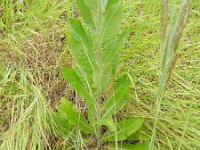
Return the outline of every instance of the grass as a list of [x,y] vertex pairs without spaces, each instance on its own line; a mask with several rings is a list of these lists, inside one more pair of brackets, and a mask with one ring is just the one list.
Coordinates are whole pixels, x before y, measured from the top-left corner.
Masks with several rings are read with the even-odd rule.
[[[45,129],[45,120],[47,112],[47,107],[54,107],[55,105],[62,96],[73,97],[74,94],[69,85],[64,82],[59,71],[61,66],[72,66],[74,62],[69,52],[67,41],[68,33],[67,28],[68,24],[67,19],[69,15],[69,3],[73,8],[71,14],[72,16],[76,15],[75,2],[46,0],[47,1],[22,1],[10,2],[7,0],[0,1],[0,63],[4,68],[1,74],[3,79],[0,83],[0,119],[1,123],[0,130],[0,137],[1,149],[24,149],[29,146],[33,149],[42,149],[53,146],[64,142],[55,140]],[[196,150],[200,149],[200,120],[199,116],[200,108],[199,102],[200,98],[200,59],[199,51],[200,47],[200,23],[199,19],[200,13],[200,5],[198,0],[193,0],[192,9],[177,51],[182,55],[178,59],[167,90],[161,104],[159,120],[157,126],[156,146],[162,150],[171,150],[175,149],[186,150]],[[126,108],[117,115],[121,116],[142,116],[146,117],[145,125],[147,129],[146,133],[150,138],[152,129],[158,83],[160,56],[159,50],[160,44],[160,5],[158,1],[154,0],[145,1],[139,0],[134,1],[128,0],[124,3],[125,7],[125,11],[122,28],[132,27],[133,31],[120,49],[121,50],[118,73],[120,74],[128,70],[130,71],[133,78],[134,87],[131,94],[132,100]],[[78,99],[77,105],[84,111],[83,101]],[[176,10],[180,7],[178,1],[175,5]],[[32,136],[31,141],[27,140]],[[53,142],[55,145],[48,144]]]
[[[5,119],[1,122],[4,127],[1,131],[2,135],[0,140],[2,141],[0,148],[1,149],[42,149],[50,146],[45,143],[48,139],[48,135],[45,129],[47,126],[47,106],[45,102],[44,98],[40,90],[34,85],[34,81],[33,77],[31,73],[23,69],[18,69],[14,70],[14,68],[10,67],[6,69],[6,70],[2,80],[1,84],[3,88],[1,88],[2,98],[3,101],[1,105],[2,111],[1,117]],[[13,81],[16,77],[18,80]]]

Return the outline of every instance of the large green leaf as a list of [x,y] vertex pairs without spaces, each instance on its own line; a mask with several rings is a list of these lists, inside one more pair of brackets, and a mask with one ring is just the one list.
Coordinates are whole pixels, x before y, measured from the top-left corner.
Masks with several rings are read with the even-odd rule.
[[129,75],[125,75],[123,76],[118,79],[115,87],[113,93],[111,93],[111,95],[107,98],[103,104],[103,119],[106,118],[106,117],[114,114],[124,107],[124,106],[128,101],[128,99],[124,97],[128,92],[131,86],[131,82],[128,76]]
[[[124,144],[120,145],[119,143],[118,148],[118,150],[149,150],[149,145],[144,143],[140,143],[138,144],[134,144],[136,145],[130,144]],[[110,145],[106,148],[109,150],[115,150],[116,149],[115,145]]]
[[85,31],[82,25],[80,20],[78,19],[72,18],[68,19],[70,20],[70,23],[73,30],[72,31],[71,33],[73,38],[74,37],[76,40],[80,40],[82,43],[83,44],[82,47],[86,49],[88,57],[89,56],[93,56],[94,58],[93,42],[93,41],[89,33],[90,32],[85,32]]
[[57,107],[59,111],[61,111],[65,112],[66,117],[70,123],[71,124],[79,127],[80,130],[87,134],[94,134],[93,128],[90,126],[85,118],[81,113],[82,112],[77,111],[77,109],[74,104],[71,103],[71,102],[64,98],[61,98],[60,104],[57,106],[59,107]]
[[92,44],[92,41],[90,37],[85,31],[83,28],[81,23],[80,20],[76,19],[70,19],[70,23],[72,27],[71,34],[71,43],[72,49],[71,51],[74,57],[82,75],[81,78],[83,79],[91,85],[92,79],[93,70],[95,62],[95,56]]
[[93,71],[92,71],[94,67],[93,62],[89,57],[87,51],[85,51],[85,50],[82,46],[80,41],[78,40],[73,39],[75,37],[72,37],[72,42],[71,41],[72,46],[72,50],[71,51],[73,55],[76,62],[77,67],[80,73],[77,75],[81,75],[80,76],[82,80],[82,81],[86,81],[83,83],[87,82],[86,83],[88,82],[90,86],[92,79]]
[[122,10],[122,4],[120,3],[116,3],[118,4],[111,5],[106,11],[105,17],[103,25],[103,42],[105,42],[111,39],[116,36],[117,33],[120,27],[121,22],[122,18],[123,11]]
[[[95,26],[93,18],[91,12],[89,8],[85,3],[84,0],[76,0],[80,13],[82,17],[85,22],[90,28],[95,29]],[[87,0],[88,2],[86,3],[93,6],[91,7],[95,7],[95,3],[92,5],[91,1]]]
[[102,91],[106,88],[109,83],[111,82],[112,78],[113,67],[111,63],[106,65],[103,64],[103,61],[101,61],[98,65],[97,62],[94,66],[93,75],[93,79],[94,85],[92,85],[96,88],[98,88]]
[[112,78],[115,74],[117,64],[118,48],[118,47],[124,39],[130,32],[130,31],[131,30],[127,29],[117,38],[107,42],[109,44],[106,44],[105,49],[102,54],[102,58],[101,73],[102,81],[104,82],[101,82],[101,87],[104,89],[109,84],[112,79]]
[[85,4],[90,8],[94,10],[98,9],[97,8],[97,0],[84,0]]
[[106,46],[104,51],[102,55],[103,64],[106,65],[111,65],[109,64],[113,63],[117,61],[115,60],[118,53],[118,47],[121,43],[127,36],[130,32],[132,30],[128,29],[127,30],[123,30],[125,31],[117,38],[109,42],[108,42],[107,46]]
[[105,89],[112,79],[113,71],[116,66],[117,62],[116,58],[117,50],[117,39],[113,39],[113,40],[107,42],[107,44],[105,44],[105,49],[102,54],[101,60],[100,60],[98,65],[96,62],[96,65],[94,67],[93,77],[94,87],[102,88],[101,89],[102,92]]
[[105,135],[104,140],[105,141],[116,141],[114,140],[121,141],[126,140],[127,138],[139,129],[142,125],[144,121],[144,119],[142,118],[128,118],[130,119],[125,119],[121,121],[116,124],[117,128],[117,131],[115,132],[110,131]]
[[95,99],[93,95],[92,96],[92,91],[89,91],[91,90],[86,87],[88,86],[85,86],[82,82],[80,78],[77,74],[73,69],[62,68],[61,70],[62,74],[64,77],[68,82],[74,89],[78,94],[79,96],[83,97],[86,102],[87,102],[89,108],[89,112],[90,111],[94,112],[95,110]]
[[117,50],[119,45],[130,32],[130,29],[127,29],[120,35],[116,38],[107,42],[104,44],[105,50],[103,51],[101,60],[99,64],[94,64],[93,75],[93,80],[94,84],[93,86],[97,88],[97,87],[102,89],[100,90],[103,91],[111,81],[113,76],[115,73],[117,62],[118,50]]
[[[96,87],[100,87],[102,91],[104,90],[111,81],[113,76],[115,73],[117,62],[117,53],[118,55],[117,44],[118,44],[117,41],[119,40],[115,39],[112,39],[114,40],[109,41],[102,54],[102,56],[101,65],[96,65],[94,68],[94,72],[93,76],[94,86]],[[98,84],[97,81],[99,82]],[[98,80],[96,79],[98,78]]]

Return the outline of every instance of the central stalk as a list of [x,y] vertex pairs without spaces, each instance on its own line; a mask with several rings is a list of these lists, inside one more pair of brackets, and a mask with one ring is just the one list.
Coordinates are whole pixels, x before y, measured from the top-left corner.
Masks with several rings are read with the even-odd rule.
[[[102,102],[101,97],[102,93],[101,89],[101,85],[100,85],[102,81],[101,82],[102,77],[101,72],[101,58],[102,42],[102,38],[103,22],[103,9],[102,0],[97,0],[98,9],[97,10],[97,32],[96,49],[96,54],[98,66],[97,68],[99,69],[98,71],[99,73],[97,78],[96,79],[98,84],[97,87],[97,102],[96,111],[97,120],[100,121],[102,117],[101,108],[102,108],[101,104]],[[99,150],[101,149],[102,131],[101,125],[98,125],[97,123],[97,149]]]

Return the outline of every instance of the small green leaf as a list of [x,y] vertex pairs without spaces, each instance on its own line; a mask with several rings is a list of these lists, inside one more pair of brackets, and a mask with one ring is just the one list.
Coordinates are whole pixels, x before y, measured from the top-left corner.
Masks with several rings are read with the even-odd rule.
[[115,122],[114,124],[112,116],[108,116],[108,117],[102,120],[100,124],[101,125],[106,125],[110,131],[111,131],[115,132],[117,128],[116,127]]
[[147,127],[143,125],[142,125],[139,130],[138,130],[128,137],[127,140],[136,141],[150,141],[151,139],[151,133],[152,135],[151,131],[149,131],[148,127]]
[[89,109],[89,111],[94,112],[95,110],[95,105],[94,107],[95,101],[95,99],[90,91],[82,82],[80,78],[74,70],[72,69],[62,68],[64,69],[61,69],[62,74],[64,77],[68,82],[74,89],[78,94],[79,96],[83,97],[86,102],[87,102]]
[[98,9],[97,8],[97,0],[84,0],[85,4],[90,8],[94,10]]
[[110,6],[106,12],[105,19],[103,25],[103,42],[105,42],[111,39],[116,36],[117,33],[120,27],[122,18],[123,10],[122,12],[122,7],[121,3],[117,3],[117,4]]
[[[91,29],[95,29],[95,26],[93,18],[91,12],[89,8],[85,3],[84,0],[76,0],[80,13],[82,17],[85,22]],[[91,1],[90,3],[86,3],[89,4],[91,5]]]
[[84,116],[78,111],[77,110],[77,109],[71,102],[64,98],[61,98],[60,104],[57,107],[60,112],[61,110],[66,113],[65,114],[68,120],[72,125],[77,126],[78,126],[80,130],[87,134],[94,134],[94,132],[92,128],[88,123]]
[[[118,150],[149,150],[149,145],[144,143],[140,143],[138,144],[134,144],[136,145],[130,144],[126,144],[118,145]],[[115,145],[109,145],[107,149],[111,150],[115,150],[115,148],[116,150]]]
[[125,119],[121,121],[116,124],[117,128],[117,131],[115,132],[108,132],[105,137],[104,140],[105,141],[113,141],[117,140],[118,141],[122,141],[126,139],[136,131],[140,128],[144,121],[144,119],[142,118],[128,118],[130,119]]
[[131,86],[131,82],[128,76],[129,75],[125,75],[123,76],[118,79],[115,87],[113,93],[111,93],[111,95],[107,98],[103,104],[103,119],[110,115],[112,115],[116,113],[125,106],[125,105],[128,101],[129,100],[124,97],[128,92],[128,90],[129,90]]

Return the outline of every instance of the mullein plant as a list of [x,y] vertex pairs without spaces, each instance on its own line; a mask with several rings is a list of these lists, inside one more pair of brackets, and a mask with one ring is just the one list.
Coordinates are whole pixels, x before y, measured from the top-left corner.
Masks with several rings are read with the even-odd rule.
[[[70,36],[71,52],[77,65],[72,69],[66,68],[61,69],[62,74],[67,81],[77,93],[81,97],[83,98],[87,105],[87,114],[83,115],[74,104],[65,98],[61,98],[60,102],[57,106],[57,110],[50,113],[55,122],[52,128],[57,136],[71,141],[79,134],[81,138],[79,139],[82,144],[77,147],[75,143],[71,142],[71,148],[80,149],[88,148],[88,145],[93,145],[93,149],[141,149],[143,150],[148,149],[148,145],[142,143],[134,144],[123,144],[123,141],[130,137],[131,135],[141,127],[144,121],[144,118],[125,118],[120,120],[116,119],[116,113],[124,107],[127,103],[129,101],[128,94],[131,87],[131,79],[129,74],[124,74],[115,80],[116,71],[118,56],[118,47],[125,37],[129,34],[130,30],[125,30],[122,34],[118,34],[122,19],[123,11],[123,7],[120,0],[76,0],[81,19],[73,18],[69,18],[71,38]],[[96,142],[88,142],[91,138]],[[110,85],[114,87],[110,90]],[[109,95],[103,99],[104,95]],[[108,93],[109,90],[111,94],[104,94]],[[70,149],[70,145],[66,146]]]
[[169,8],[169,0],[161,0],[161,52],[162,56],[161,67],[161,73],[160,80],[158,88],[157,97],[157,103],[155,117],[154,126],[150,145],[150,149],[152,150],[154,147],[154,145],[156,130],[157,123],[158,121],[161,104],[161,102],[168,84],[174,68],[178,57],[179,57],[179,52],[178,54],[177,50],[183,30],[184,30],[189,13],[190,8],[192,3],[192,0],[182,0],[178,15],[175,21],[175,25],[174,22],[174,17],[175,11],[174,13],[175,7],[175,0],[171,0],[171,5]]

